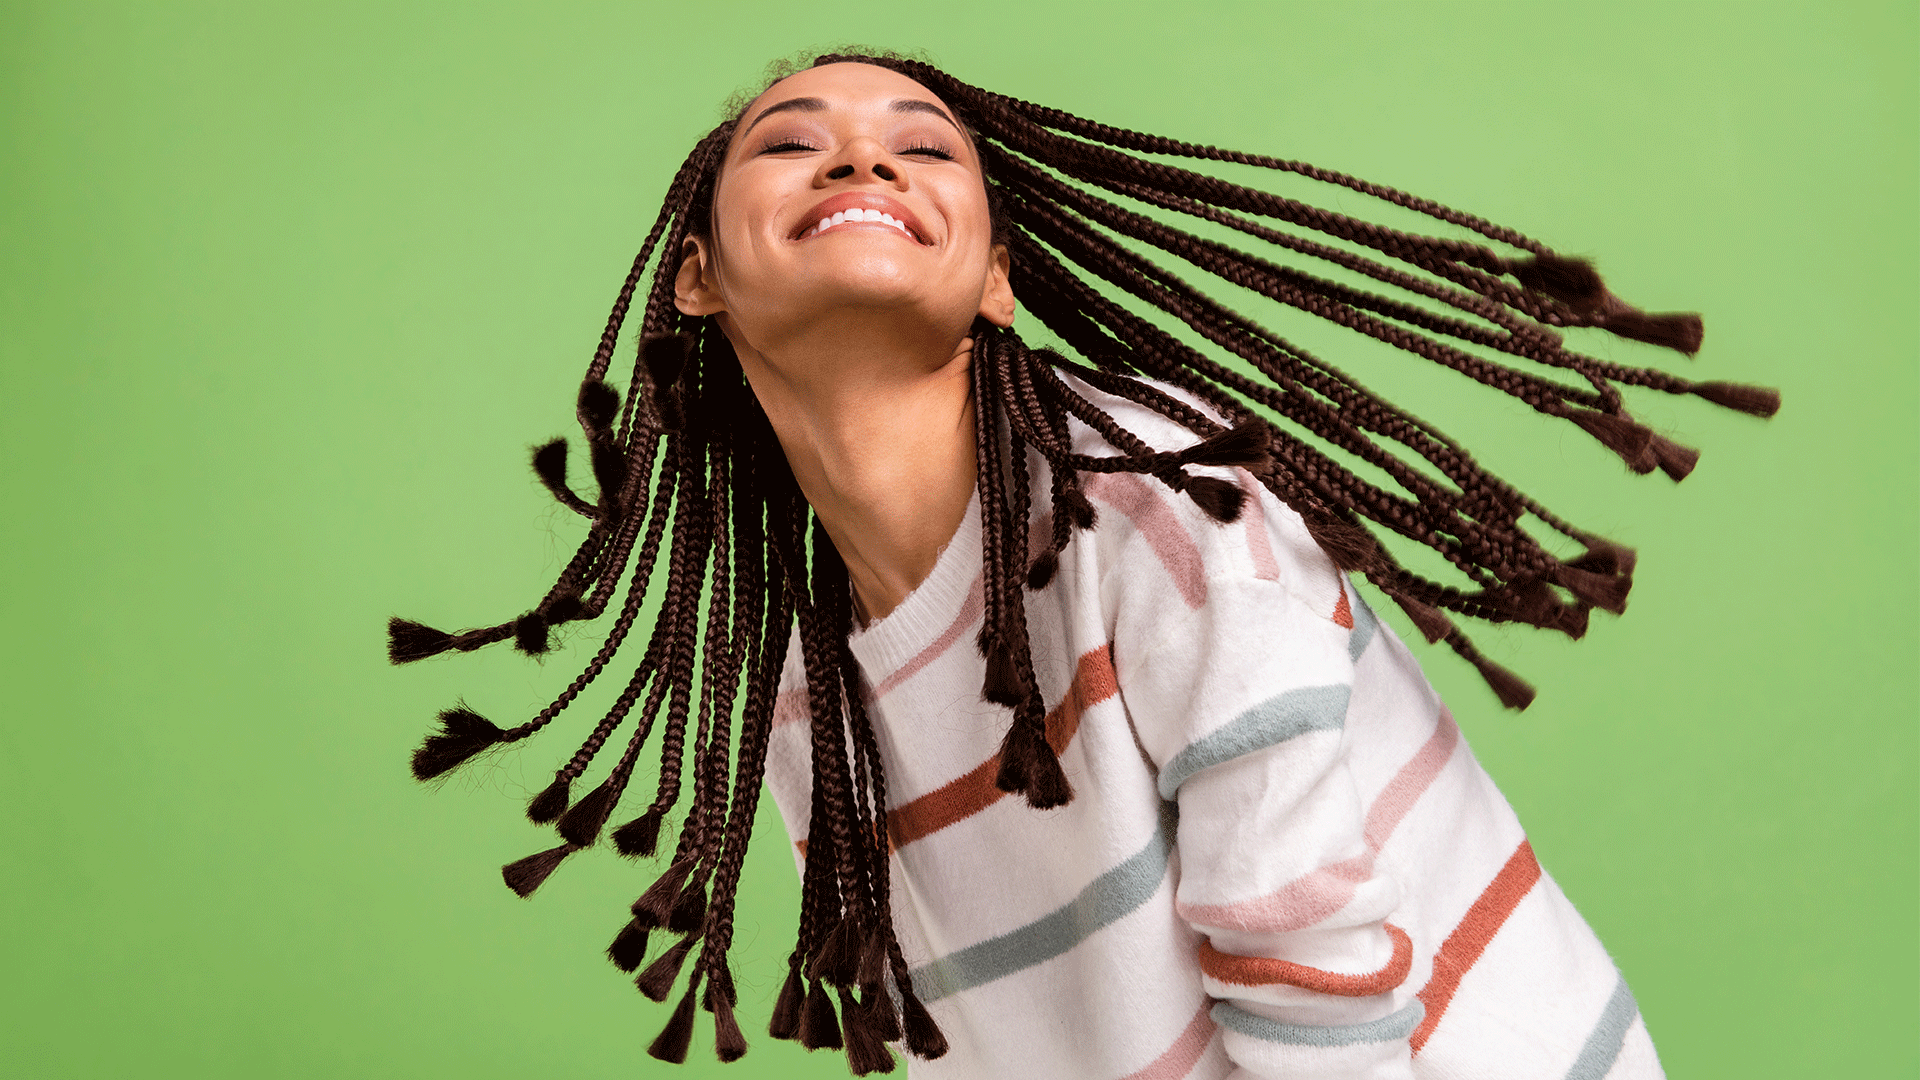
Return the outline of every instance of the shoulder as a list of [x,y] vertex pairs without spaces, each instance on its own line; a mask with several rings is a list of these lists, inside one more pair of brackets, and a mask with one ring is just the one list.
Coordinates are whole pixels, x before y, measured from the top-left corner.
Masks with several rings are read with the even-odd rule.
[[[1109,572],[1122,571],[1103,591],[1165,588],[1184,607],[1199,608],[1215,600],[1269,603],[1277,591],[1330,618],[1345,607],[1340,573],[1308,532],[1301,517],[1243,468],[1191,467],[1188,471],[1233,482],[1246,496],[1236,521],[1218,522],[1195,503],[1156,478],[1134,473],[1083,473],[1083,486],[1100,515],[1092,535],[1082,535],[1074,544],[1091,541]],[[1184,449],[1201,438],[1182,424],[1137,401],[1093,387],[1073,374],[1060,373],[1067,385],[1148,446],[1161,451]],[[1218,422],[1228,422],[1221,413],[1185,391],[1165,383],[1137,377],[1132,382],[1176,400]],[[1096,432],[1076,419],[1072,423],[1075,451],[1093,457],[1113,456],[1118,452]]]
[[[1072,372],[1062,370],[1056,372],[1069,389],[1112,418],[1123,428],[1155,450],[1166,451],[1183,449],[1200,441],[1200,437],[1183,425],[1152,408],[1128,397],[1095,387]],[[1219,423],[1228,422],[1222,414],[1185,390],[1157,380],[1138,376],[1119,376],[1149,395],[1164,395]],[[1113,456],[1119,452],[1090,427],[1075,417],[1069,420],[1075,452],[1093,456]]]

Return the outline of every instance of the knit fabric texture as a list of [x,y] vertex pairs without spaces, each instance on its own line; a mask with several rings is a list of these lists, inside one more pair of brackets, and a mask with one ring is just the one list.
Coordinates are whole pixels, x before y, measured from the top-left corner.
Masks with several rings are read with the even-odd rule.
[[[1412,656],[1315,545],[1298,517],[1243,471],[1200,470],[1239,482],[1248,497],[1238,521],[1222,525],[1154,479],[1126,473],[1085,476],[1100,521],[1066,548],[1052,584],[1026,597],[1035,671],[1050,707],[1046,729],[1076,796],[1066,807],[1038,812],[993,784],[1010,711],[981,699],[985,663],[974,642],[983,615],[978,499],[929,576],[898,608],[852,637],[888,778],[894,918],[915,986],[952,1046],[938,1061],[908,1060],[914,1078],[1038,1077],[1053,1080],[1177,1080],[1181,1078],[1661,1078],[1662,1071],[1632,995],[1601,944],[1538,862],[1511,808],[1474,758]],[[796,641],[777,703],[766,779],[803,861],[810,810],[808,708]],[[1155,414],[1066,376],[1076,388],[1157,448],[1178,449],[1196,438]],[[1112,453],[1091,431],[1077,430],[1080,453]],[[1046,466],[1033,456],[1033,491],[1047,491]]]

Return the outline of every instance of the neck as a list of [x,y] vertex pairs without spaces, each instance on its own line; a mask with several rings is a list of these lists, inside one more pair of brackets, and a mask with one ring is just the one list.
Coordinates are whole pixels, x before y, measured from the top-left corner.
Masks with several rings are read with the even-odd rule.
[[[964,516],[976,479],[969,340],[934,348],[923,342],[877,341],[865,335],[837,333],[816,338],[814,344],[784,342],[777,355],[760,351],[734,337],[742,366],[781,444],[799,486],[848,567],[857,614],[865,622],[884,617],[927,577]],[[869,349],[848,345],[865,339]]]

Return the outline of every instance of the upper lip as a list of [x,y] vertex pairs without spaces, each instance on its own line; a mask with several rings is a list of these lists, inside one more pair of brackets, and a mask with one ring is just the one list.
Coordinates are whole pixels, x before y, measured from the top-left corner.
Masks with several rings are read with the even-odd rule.
[[830,197],[812,207],[789,236],[789,240],[798,240],[821,220],[839,212],[855,208],[878,210],[900,221],[910,232],[913,238],[923,245],[931,245],[926,229],[912,212],[895,200],[875,192],[844,192]]

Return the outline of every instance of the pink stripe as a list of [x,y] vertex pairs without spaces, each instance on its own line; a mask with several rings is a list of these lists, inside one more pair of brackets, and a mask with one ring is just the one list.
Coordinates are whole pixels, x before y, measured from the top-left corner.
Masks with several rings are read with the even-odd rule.
[[[982,578],[976,577],[953,622],[932,642],[871,690],[867,699],[869,703],[894,689],[943,655],[981,615],[983,610]],[[773,727],[810,719],[806,690],[802,687],[778,693],[776,700],[773,719]]]
[[1148,481],[1134,473],[1092,474],[1086,477],[1085,489],[1088,494],[1105,502],[1129,517],[1167,571],[1189,607],[1198,609],[1206,602],[1205,574],[1199,550],[1173,510]]
[[1194,924],[1245,931],[1274,933],[1302,929],[1319,923],[1346,906],[1359,884],[1373,876],[1374,852],[1370,850],[1352,858],[1318,868],[1290,882],[1275,892],[1255,899],[1220,905],[1175,904],[1178,914]]
[[1209,999],[1168,1049],[1146,1066],[1120,1080],[1182,1080],[1190,1074],[1212,1040],[1217,1028],[1209,1016],[1212,1003]]
[[936,639],[872,689],[872,697],[877,698],[886,694],[944,654],[983,613],[983,580],[976,576],[968,594],[954,620]]
[[1374,852],[1379,850],[1422,794],[1429,788],[1452,755],[1459,740],[1459,730],[1449,711],[1443,706],[1434,732],[1417,753],[1398,772],[1376,799],[1367,816],[1365,828],[1366,843]]
[[[967,596],[953,621],[935,640],[872,688],[870,701],[885,695],[941,657],[983,613],[984,602],[982,578],[977,576],[972,583]],[[1037,556],[1050,540],[1052,523],[1051,511],[1042,511],[1030,522],[1028,560]]]
[[1255,577],[1261,580],[1278,581],[1279,569],[1270,544],[1261,496],[1262,489],[1246,469],[1234,469],[1237,483],[1247,497],[1241,518],[1246,531],[1249,554],[1255,570]]
[[[984,607],[982,577],[976,576],[962,605],[951,624],[932,642],[871,690],[867,699],[869,703],[888,693],[941,657],[982,614]],[[809,719],[804,687],[779,693],[776,699],[773,727]],[[1051,512],[1041,511],[1029,525],[1029,558],[1035,557],[1051,539]]]
[[811,720],[807,702],[807,694],[804,688],[791,689],[777,694],[773,712],[772,727],[776,729],[784,725]]
[[1375,856],[1423,793],[1429,789],[1453,754],[1459,740],[1458,728],[1449,712],[1443,707],[1432,735],[1387,784],[1367,812],[1364,835],[1367,851],[1352,858],[1315,869],[1266,896],[1222,905],[1175,905],[1180,916],[1196,924],[1253,932],[1282,932],[1307,928],[1334,914],[1350,901],[1355,890],[1372,875]]

